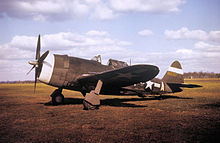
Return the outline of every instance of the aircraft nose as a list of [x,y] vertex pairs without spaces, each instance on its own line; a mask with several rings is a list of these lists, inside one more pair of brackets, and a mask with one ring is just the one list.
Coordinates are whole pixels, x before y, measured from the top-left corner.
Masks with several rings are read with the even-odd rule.
[[47,84],[49,83],[53,72],[54,64],[54,55],[52,54],[48,54],[48,55],[45,59],[42,64],[42,67],[39,78],[40,81]]

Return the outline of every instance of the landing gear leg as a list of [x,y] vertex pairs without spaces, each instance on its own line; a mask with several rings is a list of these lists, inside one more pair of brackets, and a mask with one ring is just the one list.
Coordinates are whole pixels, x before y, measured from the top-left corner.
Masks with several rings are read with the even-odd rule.
[[99,80],[96,86],[95,90],[93,90],[88,94],[86,95],[84,100],[83,102],[84,110],[90,110],[99,109],[100,104],[100,100],[98,96],[100,92],[103,82],[100,80]]
[[54,105],[58,105],[63,104],[64,100],[64,97],[62,93],[62,88],[58,88],[60,89],[56,89],[51,95],[52,99],[52,104]]

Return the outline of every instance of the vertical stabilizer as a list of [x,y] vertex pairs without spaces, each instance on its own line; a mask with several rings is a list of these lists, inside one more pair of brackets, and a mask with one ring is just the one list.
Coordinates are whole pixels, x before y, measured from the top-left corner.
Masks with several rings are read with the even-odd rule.
[[162,79],[164,82],[169,83],[184,83],[183,72],[182,68],[179,62],[178,61],[174,61],[171,65],[166,73]]

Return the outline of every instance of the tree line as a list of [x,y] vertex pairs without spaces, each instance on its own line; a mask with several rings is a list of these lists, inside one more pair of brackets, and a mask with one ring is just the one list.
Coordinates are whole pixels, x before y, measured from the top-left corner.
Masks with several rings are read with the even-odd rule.
[[220,73],[208,72],[186,72],[188,73],[184,73],[184,78],[190,79],[195,78],[220,78]]

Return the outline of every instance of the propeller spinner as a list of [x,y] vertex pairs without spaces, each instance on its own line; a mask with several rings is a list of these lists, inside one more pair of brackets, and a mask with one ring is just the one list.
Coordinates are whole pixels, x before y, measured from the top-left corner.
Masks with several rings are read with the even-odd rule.
[[40,54],[40,50],[41,46],[40,41],[40,35],[38,36],[37,47],[36,52],[36,56],[34,61],[31,61],[27,62],[31,65],[33,65],[33,66],[27,74],[29,74],[35,67],[35,78],[34,91],[35,93],[37,79],[39,76],[42,68],[43,62],[44,64],[44,59],[46,58],[49,53],[49,50],[45,52],[41,57]]

